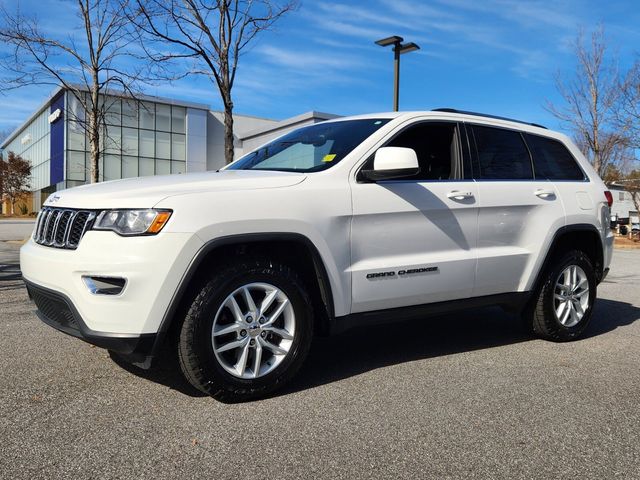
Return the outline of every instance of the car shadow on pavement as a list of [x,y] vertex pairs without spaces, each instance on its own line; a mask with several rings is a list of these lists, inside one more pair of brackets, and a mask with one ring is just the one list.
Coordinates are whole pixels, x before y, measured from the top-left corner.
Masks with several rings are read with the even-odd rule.
[[[292,383],[270,396],[277,397],[335,382],[376,369],[412,361],[449,355],[529,341],[535,338],[527,333],[517,315],[507,313],[496,307],[479,309],[452,315],[425,318],[421,320],[409,320],[383,325],[357,328],[332,337],[319,337],[315,339],[306,362]],[[176,356],[169,347],[150,370],[143,370],[113,356],[113,360],[124,369],[142,378],[164,385],[189,396],[198,397],[206,396],[190,386],[180,373]],[[604,299],[598,299],[592,321],[583,339],[598,336],[640,320],[640,309],[628,303]]]
[[[498,308],[485,308],[453,315],[434,317],[366,328],[357,328],[334,337],[315,339],[307,361],[294,381],[282,391],[275,392],[274,396],[284,395],[338,381],[376,369],[407,362],[530,341],[535,338],[526,331],[519,316],[505,312]],[[607,333],[619,327],[629,325],[640,319],[640,308],[628,303],[598,298],[590,325],[580,341]]]
[[144,369],[136,366],[123,359],[113,352],[109,352],[111,360],[126,371],[146,380],[166,386],[188,396],[195,397],[205,397],[207,395],[190,385],[181,373],[176,352],[164,347],[161,353],[149,369]]
[[619,327],[630,325],[636,321],[640,320],[640,308],[629,303],[605,299],[597,299],[594,308],[593,316],[590,325],[580,340],[583,340],[607,333]]

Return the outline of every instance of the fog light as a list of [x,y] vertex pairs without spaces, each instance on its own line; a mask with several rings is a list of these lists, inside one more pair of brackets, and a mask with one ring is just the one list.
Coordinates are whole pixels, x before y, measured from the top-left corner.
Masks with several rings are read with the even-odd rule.
[[93,276],[82,276],[83,281],[91,293],[97,295],[119,295],[123,290],[127,282],[125,278],[117,277]]

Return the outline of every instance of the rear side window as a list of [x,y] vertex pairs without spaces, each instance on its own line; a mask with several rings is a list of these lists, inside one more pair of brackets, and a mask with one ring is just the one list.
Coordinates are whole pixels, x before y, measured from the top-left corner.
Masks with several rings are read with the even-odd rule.
[[477,151],[479,171],[474,177],[482,179],[511,180],[520,180],[533,179],[533,171],[529,152],[520,133],[516,131],[490,127],[474,125],[472,129]]
[[573,156],[563,144],[556,140],[535,135],[527,134],[526,139],[532,154],[535,167],[535,172],[536,178],[545,178],[549,180],[567,180],[580,181],[584,180],[584,175]]

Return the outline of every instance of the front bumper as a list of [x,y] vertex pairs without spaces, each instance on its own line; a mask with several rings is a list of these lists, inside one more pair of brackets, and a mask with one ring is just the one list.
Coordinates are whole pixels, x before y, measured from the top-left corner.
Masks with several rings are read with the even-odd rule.
[[38,317],[46,324],[73,337],[79,338],[91,344],[117,353],[134,363],[145,363],[152,355],[157,336],[156,334],[149,334],[133,335],[98,332],[89,328],[70,299],[63,294],[25,280],[29,298],[36,304]]
[[[32,239],[21,248],[20,263],[23,277],[28,283],[58,294],[58,299],[62,296],[73,308],[86,327],[88,332],[101,332],[112,337],[136,337],[146,334],[158,334],[173,297],[186,270],[203,243],[196,235],[185,233],[161,233],[157,236],[121,237],[112,232],[98,232],[90,231],[85,234],[77,250],[68,250],[38,245]],[[117,277],[126,279],[126,287],[119,295],[103,295],[92,293],[83,280],[82,276]]]

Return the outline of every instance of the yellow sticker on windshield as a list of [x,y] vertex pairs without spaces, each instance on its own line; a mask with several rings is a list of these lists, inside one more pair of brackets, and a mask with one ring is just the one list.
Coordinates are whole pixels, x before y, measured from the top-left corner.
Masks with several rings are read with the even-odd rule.
[[324,162],[329,162],[333,161],[336,156],[336,154],[328,154],[324,156],[322,160]]

